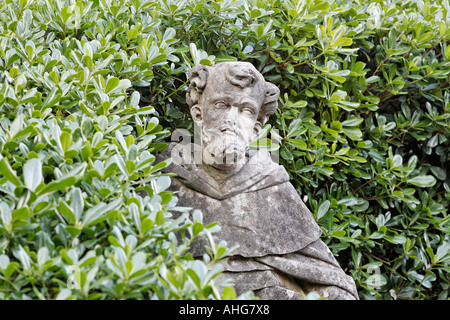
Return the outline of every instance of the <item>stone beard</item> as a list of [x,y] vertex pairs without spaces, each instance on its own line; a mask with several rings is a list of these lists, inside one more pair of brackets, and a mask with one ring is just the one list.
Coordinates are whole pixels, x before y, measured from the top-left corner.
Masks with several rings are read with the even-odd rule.
[[[194,123],[201,128],[201,146],[186,147],[176,143],[170,145],[165,155],[177,159],[165,171],[177,174],[172,180],[171,190],[179,197],[178,205],[200,209],[203,213],[205,225],[217,221],[222,228],[217,234],[217,240],[225,240],[229,247],[238,246],[224,265],[224,272],[220,275],[233,280],[238,294],[251,290],[261,299],[298,299],[313,291],[328,299],[359,299],[353,278],[345,274],[328,248],[320,239],[321,230],[289,180],[289,176],[285,169],[272,161],[268,152],[263,150],[249,150],[249,144],[257,135],[270,116],[276,110],[279,91],[276,86],[265,81],[264,77],[248,62],[226,62],[211,67],[197,66],[190,70],[190,84],[186,96]],[[194,257],[200,257],[206,252],[203,241],[193,243],[191,250]]]
[[207,165],[213,166],[217,164],[222,165],[227,165],[231,166],[240,164],[244,164],[246,151],[248,146],[246,139],[242,131],[238,128],[234,128],[225,124],[218,129],[216,128],[209,128],[205,126],[202,129],[202,145],[204,146],[202,155],[204,160]]

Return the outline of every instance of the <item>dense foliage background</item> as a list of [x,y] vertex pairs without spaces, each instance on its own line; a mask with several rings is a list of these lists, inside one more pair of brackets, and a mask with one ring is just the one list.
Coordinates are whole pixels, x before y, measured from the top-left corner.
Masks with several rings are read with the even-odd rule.
[[[331,0],[177,1],[115,0],[0,0],[0,299],[104,298],[215,299],[236,297],[230,286],[221,296],[212,280],[220,271],[220,262],[230,249],[211,238],[218,226],[203,226],[200,212],[176,207],[176,199],[167,189],[171,179],[159,172],[167,163],[155,163],[155,153],[163,150],[175,128],[193,129],[184,95],[188,70],[195,64],[209,65],[223,61],[242,60],[252,62],[268,80],[280,86],[279,109],[268,125],[271,150],[276,150],[292,181],[324,231],[323,237],[345,270],[355,279],[361,299],[448,299],[449,284],[449,207],[450,55],[450,10],[448,1],[396,0],[385,1]],[[198,262],[183,254],[198,234],[211,239],[210,255]],[[184,229],[182,243],[177,243],[174,233]],[[142,197],[140,191],[147,190],[148,197]]]

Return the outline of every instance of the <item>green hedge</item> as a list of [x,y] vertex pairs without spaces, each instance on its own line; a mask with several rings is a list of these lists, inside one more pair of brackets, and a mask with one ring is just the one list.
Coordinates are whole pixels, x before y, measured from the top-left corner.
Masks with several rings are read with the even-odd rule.
[[[229,252],[224,243],[215,244],[212,235],[218,229],[215,224],[204,226],[201,212],[178,207],[172,193],[167,191],[171,177],[160,173],[168,163],[155,161],[155,153],[165,148],[164,138],[171,135],[159,123],[153,106],[139,106],[140,96],[131,86],[152,74],[152,69],[166,62],[167,55],[176,50],[170,46],[174,35],[152,42],[160,22],[152,18],[147,10],[136,12],[134,4],[106,7],[87,1],[22,1],[1,1],[0,11],[0,299],[219,299],[236,297],[232,287],[227,287],[221,295],[219,287],[228,283],[213,283],[212,279],[222,271],[219,263]],[[199,235],[209,238],[210,254],[197,262],[186,252],[191,242]],[[131,28],[139,25],[147,31]],[[242,297],[251,298],[251,293]]]
[[[0,298],[161,298],[221,298],[211,280],[221,269],[206,270],[229,252],[225,244],[211,244],[211,255],[199,262],[183,254],[196,235],[211,235],[218,227],[202,225],[200,212],[186,210],[175,220],[176,198],[166,190],[170,179],[159,171],[167,164],[154,162],[154,154],[163,150],[175,128],[193,129],[185,99],[188,69],[194,65],[237,60],[250,61],[281,90],[279,108],[268,124],[272,150],[277,150],[298,191],[324,231],[323,237],[345,270],[355,279],[361,299],[447,299],[449,288],[449,207],[450,51],[450,9],[446,0],[428,1],[406,0],[374,1],[340,0],[270,1],[172,1],[0,0],[0,212]],[[182,243],[175,242],[174,231],[186,230]],[[223,295],[234,298],[231,287]],[[146,190],[149,197],[140,197],[140,190]]]

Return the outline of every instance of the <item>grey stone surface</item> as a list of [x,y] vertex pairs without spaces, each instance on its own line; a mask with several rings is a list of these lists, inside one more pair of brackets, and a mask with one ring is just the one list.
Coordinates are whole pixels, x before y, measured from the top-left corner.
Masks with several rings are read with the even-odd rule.
[[[176,192],[179,199],[179,205],[201,209],[204,216],[204,223],[218,222],[222,229],[217,234],[218,240],[225,240],[230,247],[239,245],[225,265],[225,272],[221,276],[233,279],[238,294],[252,289],[262,299],[299,299],[312,290],[328,299],[359,299],[353,279],[345,274],[328,248],[320,239],[321,230],[291,183],[285,169],[272,161],[268,152],[263,150],[249,150],[249,144],[258,134],[270,115],[276,110],[279,91],[277,87],[265,81],[261,74],[249,63],[221,63],[212,67],[198,66],[190,71],[191,84],[187,92],[187,98],[195,124],[201,128],[200,144],[191,145],[172,143],[165,154],[176,160],[165,170],[178,175],[172,181],[171,190]],[[198,241],[192,248],[192,254],[199,257],[205,252],[204,243]]]

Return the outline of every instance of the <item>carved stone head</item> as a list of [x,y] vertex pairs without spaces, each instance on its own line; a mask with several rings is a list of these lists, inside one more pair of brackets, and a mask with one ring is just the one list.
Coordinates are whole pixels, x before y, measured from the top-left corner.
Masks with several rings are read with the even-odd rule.
[[198,65],[190,70],[190,84],[186,96],[194,123],[202,128],[202,156],[203,162],[219,170],[226,170],[237,171],[245,162],[245,155],[250,143],[258,134],[270,116],[276,111],[279,94],[279,89],[274,85],[265,81],[264,77],[260,74],[252,64],[245,62],[224,62],[210,67]]

